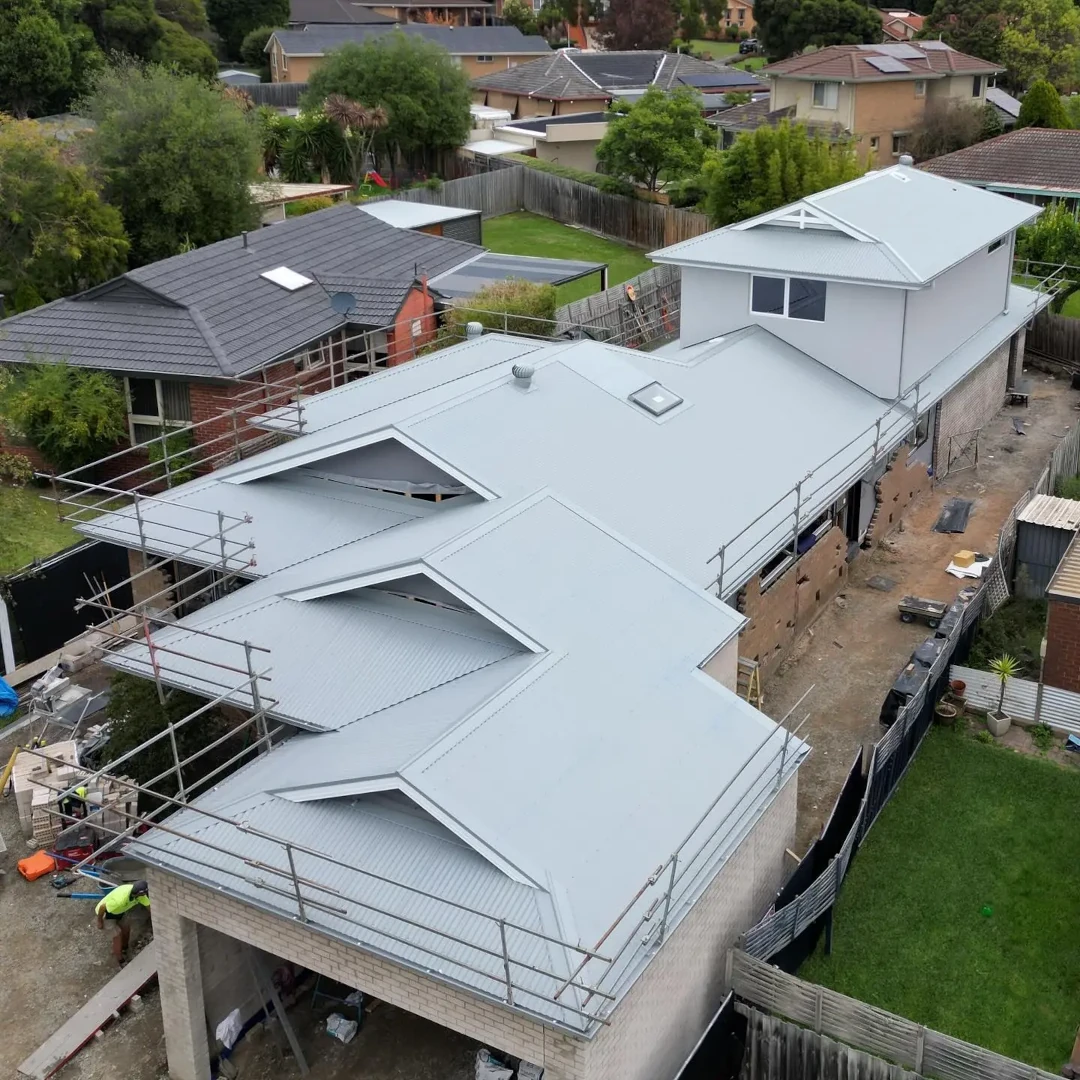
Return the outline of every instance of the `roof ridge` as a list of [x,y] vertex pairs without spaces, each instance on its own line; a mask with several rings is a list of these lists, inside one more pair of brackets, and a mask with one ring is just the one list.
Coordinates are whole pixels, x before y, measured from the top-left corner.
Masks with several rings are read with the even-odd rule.
[[199,331],[224,375],[232,376],[236,374],[234,366],[221,346],[206,320],[199,309],[193,305],[186,308],[189,313],[195,326]]
[[558,55],[562,55],[568,63],[590,83],[598,89],[602,89],[601,84],[589,76],[566,52],[560,51]]

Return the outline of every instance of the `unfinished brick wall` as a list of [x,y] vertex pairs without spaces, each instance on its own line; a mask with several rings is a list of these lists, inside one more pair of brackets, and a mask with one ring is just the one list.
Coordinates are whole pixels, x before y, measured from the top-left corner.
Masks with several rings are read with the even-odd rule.
[[762,594],[760,587],[760,575],[755,575],[740,592],[737,607],[751,621],[740,634],[740,655],[756,660],[764,670],[781,659],[798,635],[810,625],[843,583],[846,573],[847,538],[843,530],[835,526]]
[[161,1001],[171,1076],[178,1080],[201,1080],[207,1073],[206,998],[198,960],[196,923],[308,968],[468,1036],[488,1046],[545,1066],[547,1080],[657,1080],[673,1076],[700,1036],[725,994],[724,959],[727,947],[767,909],[784,876],[784,852],[794,838],[797,783],[791,778],[612,1013],[609,1025],[591,1041],[560,1032],[499,1005],[325,935],[309,927],[151,868],[146,869],[153,899],[154,931],[159,950]]
[[1080,605],[1050,598],[1048,606],[1048,614],[1046,652],[1043,670],[1043,681],[1048,685],[1080,693]]
[[867,532],[865,542],[867,546],[882,539],[899,526],[903,513],[920,493],[932,490],[933,480],[925,463],[909,459],[909,446],[903,445],[895,451],[884,473],[875,484],[876,505]]
[[937,419],[935,428],[933,461],[935,474],[940,478],[949,472],[950,436],[954,439],[952,446],[952,456],[962,453],[975,437],[974,433],[986,425],[1002,407],[1008,378],[1011,338],[989,355],[983,363],[942,399],[937,408]]

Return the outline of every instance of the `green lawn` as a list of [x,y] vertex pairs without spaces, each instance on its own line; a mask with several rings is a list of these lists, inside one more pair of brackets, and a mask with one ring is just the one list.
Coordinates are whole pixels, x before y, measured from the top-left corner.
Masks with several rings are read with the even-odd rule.
[[47,490],[32,486],[18,488],[0,485],[0,573],[18,569],[35,559],[51,554],[75,543],[81,539],[68,522],[58,520],[56,507],[49,499],[41,497],[48,494]]
[[1068,1059],[1076,1029],[1080,996],[1080,890],[1080,831],[1075,810],[1080,800],[1080,771],[979,742],[956,730],[934,729],[854,861],[835,912],[834,954],[826,958],[820,950],[803,965],[800,976],[955,1036],[1054,1072]]
[[689,44],[696,52],[710,54],[715,61],[734,54],[738,51],[738,42],[721,41],[702,39],[692,39]]
[[[567,226],[538,215],[520,211],[485,221],[483,225],[483,244],[495,252],[541,257],[606,262],[609,268],[609,287],[635,276],[653,265],[641,250],[599,237],[591,233]],[[600,287],[599,273],[558,288],[559,305],[566,304],[598,291]]]

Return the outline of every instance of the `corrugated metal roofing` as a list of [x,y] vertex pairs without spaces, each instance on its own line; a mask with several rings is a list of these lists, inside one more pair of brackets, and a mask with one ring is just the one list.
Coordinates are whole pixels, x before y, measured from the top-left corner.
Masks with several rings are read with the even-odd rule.
[[[920,287],[969,256],[1037,216],[1040,208],[899,164],[808,197],[783,209],[786,214],[807,213],[829,228],[800,229],[775,223],[775,213],[763,215],[654,252],[649,256],[656,261],[675,264],[802,274],[820,261],[820,276],[860,282]],[[859,235],[847,235],[845,227]]]
[[1047,593],[1047,597],[1073,602],[1080,603],[1080,544],[1074,539],[1064,556],[1050,583]]
[[511,278],[546,284],[559,285],[599,272],[606,267],[606,263],[516,255],[489,252],[476,259],[430,279],[429,285],[441,295],[454,298],[473,296],[486,286]]
[[1080,501],[1045,495],[1036,495],[1017,516],[1017,521],[1072,531],[1080,530]]

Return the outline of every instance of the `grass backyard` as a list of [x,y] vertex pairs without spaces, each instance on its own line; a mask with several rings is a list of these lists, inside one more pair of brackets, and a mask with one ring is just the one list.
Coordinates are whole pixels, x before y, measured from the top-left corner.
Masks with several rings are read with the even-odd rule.
[[833,954],[827,958],[820,949],[801,967],[800,976],[960,1038],[1054,1072],[1068,1059],[1076,1029],[1080,982],[1080,938],[1075,929],[1080,909],[1076,869],[1080,864],[1080,832],[1074,810],[1080,797],[1080,770],[979,742],[958,730],[934,729],[855,859],[836,907]]
[[42,489],[32,486],[21,488],[0,485],[0,574],[18,569],[35,559],[51,554],[75,543],[81,538],[68,523],[58,520],[55,504],[41,496],[48,493]]
[[[539,257],[606,262],[609,268],[609,287],[631,278],[652,266],[642,250],[624,245],[525,211],[521,211],[486,220],[483,225],[483,244],[495,252]],[[598,273],[558,288],[558,304],[565,304],[600,291],[600,278]]]

